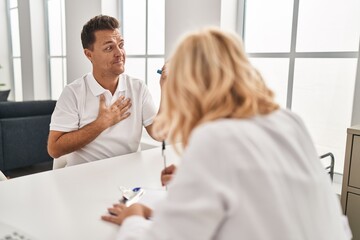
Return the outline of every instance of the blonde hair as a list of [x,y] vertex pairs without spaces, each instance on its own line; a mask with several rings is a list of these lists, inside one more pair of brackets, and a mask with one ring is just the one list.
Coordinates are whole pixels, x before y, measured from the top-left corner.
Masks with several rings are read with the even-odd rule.
[[249,118],[254,116],[268,114],[280,107],[274,102],[273,93],[265,84],[260,74],[250,63],[243,49],[241,40],[236,35],[214,28],[208,28],[191,34],[181,41],[171,59],[167,79],[163,87],[163,92],[161,110],[154,124],[157,131],[168,134],[168,138],[173,142],[180,140],[183,146],[187,145],[192,130],[200,124],[222,118]]

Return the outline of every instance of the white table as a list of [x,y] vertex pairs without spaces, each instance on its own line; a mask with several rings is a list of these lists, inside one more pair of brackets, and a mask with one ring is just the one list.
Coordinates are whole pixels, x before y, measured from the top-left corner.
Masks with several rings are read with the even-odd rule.
[[[144,151],[94,162],[56,170],[31,175],[0,182],[0,221],[16,227],[40,240],[114,240],[119,226],[105,222],[100,219],[101,215],[106,214],[108,208],[120,198],[121,194],[118,186],[135,187],[139,186],[150,189],[163,189],[160,180],[160,173],[164,166],[160,147]],[[179,158],[169,146],[166,151],[168,163],[178,163]]]

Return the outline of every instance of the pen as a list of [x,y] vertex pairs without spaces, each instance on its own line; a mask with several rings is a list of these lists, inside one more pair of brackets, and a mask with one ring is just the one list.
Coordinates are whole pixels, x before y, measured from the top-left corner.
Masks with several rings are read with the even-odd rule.
[[[162,142],[162,153],[164,168],[164,173],[166,173],[166,165],[167,167],[166,161],[166,157],[165,152],[166,146],[165,148],[166,144],[164,139]],[[162,74],[162,70],[160,69],[158,69],[157,72],[158,74]],[[167,189],[167,185],[165,185],[166,191]]]
[[[165,140],[163,140],[162,143],[162,155],[164,163],[164,173],[166,173],[166,162],[165,149],[166,143],[165,145]],[[162,70],[160,69],[158,69],[157,72],[158,74],[162,74]],[[166,191],[167,189],[167,185],[165,185]]]
[[[165,140],[163,140],[162,143],[162,153],[164,168],[164,174],[166,174],[166,165],[167,167],[166,160],[165,149],[166,147]],[[167,190],[167,185],[165,185],[165,189]]]
[[165,150],[165,142],[163,139],[162,144],[162,156],[166,155],[165,154],[164,152]]

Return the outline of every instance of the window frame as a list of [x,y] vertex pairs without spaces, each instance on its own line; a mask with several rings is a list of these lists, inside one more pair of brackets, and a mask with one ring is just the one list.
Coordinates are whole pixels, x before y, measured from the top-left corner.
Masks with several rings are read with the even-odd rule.
[[[8,34],[8,40],[10,44],[9,51],[9,65],[11,70],[10,73],[11,80],[10,81],[11,86],[14,90],[13,91],[14,99],[17,100],[22,101],[23,97],[23,95],[19,96],[17,93],[17,89],[15,78],[15,74],[14,63],[15,59],[20,61],[20,69],[21,67],[22,60],[21,49],[21,43],[20,41],[19,44],[19,56],[14,56],[13,43],[13,38],[11,28],[12,30],[11,12],[12,10],[17,9],[19,15],[19,7],[18,0],[16,1],[17,3],[16,7],[11,7],[10,0],[6,0],[6,10],[7,16],[8,22],[7,20]],[[20,88],[22,94],[22,70],[20,73],[20,81],[21,85]],[[19,37],[20,35],[20,26],[18,26]],[[18,20],[19,22],[19,17]],[[20,40],[21,41],[21,37]]]
[[[286,53],[282,52],[255,52],[247,52],[247,55],[251,58],[285,58],[289,59],[288,86],[287,93],[287,97],[286,108],[291,109],[292,104],[293,90],[294,78],[295,64],[295,60],[299,58],[342,58],[340,59],[349,58],[358,58],[358,63],[356,77],[356,85],[360,85],[360,62],[359,58],[360,46],[360,40],[359,43],[359,47],[358,51],[354,51],[318,52],[297,52],[296,50],[297,30],[298,24],[299,4],[300,0],[294,0],[292,26],[291,35],[290,52]],[[237,15],[237,23],[236,30],[243,40],[245,39],[246,29],[245,30],[246,8],[246,0],[238,0]],[[356,122],[360,122],[360,112],[358,117],[352,119],[352,125]],[[355,86],[355,90],[358,89],[358,91],[355,91],[355,96],[360,93],[360,86],[358,87]],[[356,102],[354,100],[353,113],[356,106]],[[360,102],[357,106],[360,107]]]
[[[149,0],[145,0],[145,50],[145,54],[126,54],[127,59],[131,58],[136,59],[145,59],[145,69],[144,73],[145,79],[143,79],[146,84],[148,84],[148,59],[155,58],[160,58],[165,60],[165,50],[163,54],[148,54],[148,8]],[[119,18],[121,23],[121,27],[120,30],[122,37],[123,35],[123,30],[126,24],[124,20],[123,13],[124,8],[123,7],[123,0],[119,0]]]
[[62,88],[60,92],[63,90],[67,83],[67,72],[66,65],[67,55],[65,50],[66,46],[66,36],[64,31],[66,26],[65,19],[65,0],[58,0],[62,2],[60,3],[61,9],[58,11],[60,11],[61,21],[60,19],[61,25],[61,50],[62,54],[58,55],[51,55],[51,49],[50,51],[51,45],[50,41],[49,16],[48,5],[50,0],[44,0],[45,23],[46,25],[45,27],[47,56],[47,72],[49,84],[49,94],[51,99],[56,100],[57,100],[57,97],[53,96],[53,85],[54,85],[51,73],[52,63],[51,65],[51,60],[56,59],[61,59],[62,61],[62,66],[61,70],[62,74]]

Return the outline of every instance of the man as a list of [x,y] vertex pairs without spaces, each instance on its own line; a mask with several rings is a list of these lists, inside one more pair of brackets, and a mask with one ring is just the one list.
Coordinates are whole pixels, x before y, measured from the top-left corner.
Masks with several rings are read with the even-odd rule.
[[142,133],[143,125],[151,137],[158,140],[153,133],[152,124],[157,112],[151,96],[145,84],[141,81],[130,77],[124,74],[125,54],[124,41],[119,31],[119,22],[113,17],[100,15],[91,19],[84,25],[81,36],[84,53],[92,64],[92,72],[85,75],[65,87],[57,103],[51,119],[48,143],[48,152],[54,159],[67,154],[67,166],[88,162],[134,152],[138,149]]

